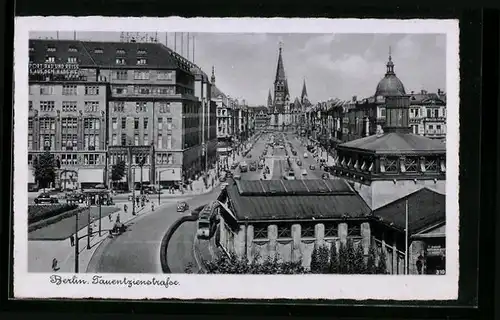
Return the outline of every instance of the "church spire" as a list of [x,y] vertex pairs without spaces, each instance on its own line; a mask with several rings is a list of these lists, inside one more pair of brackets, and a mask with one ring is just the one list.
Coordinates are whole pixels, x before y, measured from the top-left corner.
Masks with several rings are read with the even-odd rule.
[[215,75],[214,66],[212,66],[212,70],[211,81],[212,84],[215,84]]
[[308,99],[307,89],[306,86],[306,82],[304,78],[303,85],[301,96],[301,102],[304,103],[304,101]]
[[389,47],[389,54],[388,61],[386,67],[387,65],[387,70],[386,75],[391,75],[395,74],[394,71],[394,63],[392,62],[391,47]]
[[273,103],[271,92],[271,91],[270,89],[268,95],[268,99],[267,103],[268,107],[271,107]]
[[282,44],[280,41],[279,49],[279,53],[278,62],[277,66],[276,77],[275,81],[282,81],[286,79],[282,56]]

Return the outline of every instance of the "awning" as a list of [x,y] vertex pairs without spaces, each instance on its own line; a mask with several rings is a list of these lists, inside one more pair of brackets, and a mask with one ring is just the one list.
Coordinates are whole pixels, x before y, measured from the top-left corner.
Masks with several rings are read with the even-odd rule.
[[82,168],[78,170],[78,182],[82,183],[103,183],[103,179],[104,169],[84,169]]

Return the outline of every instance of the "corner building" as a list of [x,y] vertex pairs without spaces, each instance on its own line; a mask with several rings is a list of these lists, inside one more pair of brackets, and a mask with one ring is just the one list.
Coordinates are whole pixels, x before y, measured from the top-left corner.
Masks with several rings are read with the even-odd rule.
[[[133,182],[158,183],[165,185],[177,185],[193,177],[203,169],[202,158],[203,151],[202,116],[203,112],[200,99],[194,95],[195,78],[191,70],[193,64],[160,43],[92,42],[65,40],[30,40],[30,98],[30,132],[29,141],[43,141],[43,151],[50,151],[62,160],[59,178],[66,177],[70,171],[71,183],[82,188],[102,183],[109,184],[111,168],[121,158],[127,163],[127,174],[121,182],[122,186],[131,188]],[[29,143],[29,163],[40,150],[40,144]],[[141,169],[136,162],[143,156],[147,162]],[[76,70],[67,77],[60,74],[66,69]]]

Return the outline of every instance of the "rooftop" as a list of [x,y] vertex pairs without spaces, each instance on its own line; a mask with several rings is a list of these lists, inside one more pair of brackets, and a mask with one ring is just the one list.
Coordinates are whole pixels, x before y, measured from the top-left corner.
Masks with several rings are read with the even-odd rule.
[[382,223],[390,224],[397,229],[404,232],[406,221],[406,200],[408,200],[408,219],[409,233],[414,234],[446,221],[446,196],[436,192],[427,188],[422,188],[417,191],[377,209],[373,213],[374,217],[378,217]]
[[34,63],[46,63],[47,57],[51,56],[55,57],[53,63],[60,64],[65,64],[74,58],[77,60],[73,62],[81,67],[87,67],[94,66],[116,68],[135,68],[139,69],[143,68],[152,69],[181,69],[189,73],[193,64],[186,59],[167,47],[160,43],[117,42],[100,42],[92,41],[41,39],[29,39],[30,53],[30,61]]
[[239,220],[307,220],[316,219],[340,219],[345,217],[362,218],[370,215],[370,209],[358,194],[343,180],[294,180],[290,181],[278,180],[237,181],[229,183],[226,189],[234,209],[234,213]]
[[338,146],[342,148],[358,149],[364,151],[369,151],[381,154],[390,154],[394,153],[401,154],[412,154],[417,153],[421,154],[432,153],[446,153],[446,146],[440,142],[429,138],[417,135],[397,132],[392,132],[379,135],[373,135],[344,143]]

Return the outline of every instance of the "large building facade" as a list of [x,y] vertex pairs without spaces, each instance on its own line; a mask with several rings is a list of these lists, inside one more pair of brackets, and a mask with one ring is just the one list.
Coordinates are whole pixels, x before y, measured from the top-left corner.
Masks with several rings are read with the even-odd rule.
[[[195,75],[191,70],[195,65],[160,43],[110,42],[95,42],[64,40],[30,40],[30,74],[29,78],[30,96],[30,130],[28,138],[29,150],[28,163],[32,162],[39,152],[49,151],[60,159],[61,167],[57,172],[61,187],[83,188],[102,184],[109,185],[111,167],[119,161],[125,161],[127,168],[125,178],[115,183],[125,188],[131,188],[134,182],[168,185],[179,185],[193,177],[207,166],[206,162],[215,161],[214,140],[215,120],[210,107],[210,95],[203,95],[202,88],[195,95]],[[201,79],[199,85],[210,92],[210,85]],[[212,155],[204,161],[203,152]]]

